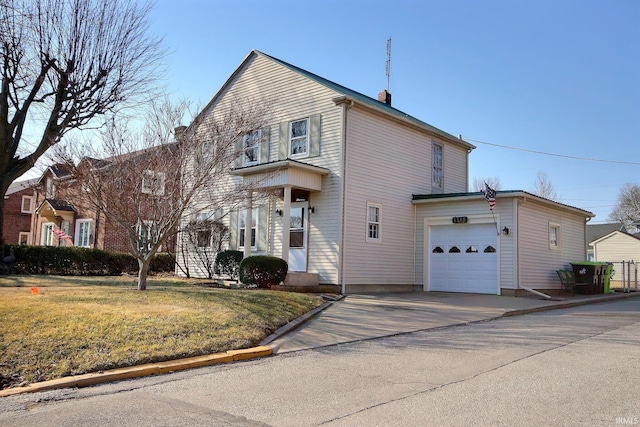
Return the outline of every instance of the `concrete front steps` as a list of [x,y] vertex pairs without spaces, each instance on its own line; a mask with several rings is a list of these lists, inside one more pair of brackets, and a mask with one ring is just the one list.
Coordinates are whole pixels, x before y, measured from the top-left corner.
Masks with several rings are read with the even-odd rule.
[[339,293],[341,288],[337,285],[333,285],[319,284],[319,275],[315,273],[297,272],[288,272],[285,281],[280,285],[272,287],[273,290],[278,290],[298,292],[321,293]]

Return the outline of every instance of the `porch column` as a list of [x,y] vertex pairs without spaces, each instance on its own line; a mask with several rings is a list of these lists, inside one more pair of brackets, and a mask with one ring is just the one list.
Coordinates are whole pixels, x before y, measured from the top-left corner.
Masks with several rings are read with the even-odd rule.
[[253,223],[252,220],[252,190],[248,190],[246,202],[246,207],[245,212],[246,216],[245,218],[244,241],[244,258],[251,256],[251,240]]
[[290,242],[290,220],[291,198],[291,186],[284,186],[284,203],[282,219],[283,226],[282,227],[283,236],[282,237],[282,254],[281,258],[288,263],[289,250]]

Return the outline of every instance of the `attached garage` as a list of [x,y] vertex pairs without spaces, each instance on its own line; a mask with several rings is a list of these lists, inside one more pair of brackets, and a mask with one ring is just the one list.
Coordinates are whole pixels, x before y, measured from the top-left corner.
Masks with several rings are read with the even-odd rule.
[[523,191],[497,191],[495,208],[491,210],[483,194],[478,192],[420,195],[412,196],[416,214],[415,231],[415,273],[416,285],[426,291],[453,292],[504,295],[527,295],[525,288],[554,292],[561,287],[555,270],[569,267],[570,262],[585,260],[586,222],[594,215],[590,212],[542,198]]
[[429,275],[429,290],[435,291],[495,294],[499,293],[498,275],[498,238],[494,224],[456,224],[448,225],[432,226],[429,232],[430,242],[428,255]]

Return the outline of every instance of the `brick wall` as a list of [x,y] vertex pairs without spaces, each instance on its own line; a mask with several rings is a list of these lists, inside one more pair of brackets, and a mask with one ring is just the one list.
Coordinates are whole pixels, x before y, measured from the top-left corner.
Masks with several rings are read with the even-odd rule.
[[[31,232],[31,221],[32,217],[30,213],[22,213],[22,196],[34,196],[34,189],[28,188],[6,196],[4,202],[4,216],[3,235],[6,243],[11,244],[19,244],[19,232]],[[32,202],[32,210],[35,210],[36,204],[35,196]]]

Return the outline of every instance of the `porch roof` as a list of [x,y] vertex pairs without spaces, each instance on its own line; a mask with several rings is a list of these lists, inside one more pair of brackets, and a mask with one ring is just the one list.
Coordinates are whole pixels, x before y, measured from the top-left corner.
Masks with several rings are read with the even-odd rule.
[[324,168],[290,159],[285,159],[246,167],[238,168],[231,171],[231,175],[242,176],[245,184],[257,188],[268,188],[287,187],[298,188],[310,191],[321,191],[321,185],[322,177],[329,174],[329,170]]

